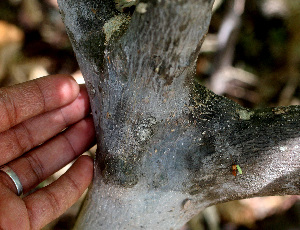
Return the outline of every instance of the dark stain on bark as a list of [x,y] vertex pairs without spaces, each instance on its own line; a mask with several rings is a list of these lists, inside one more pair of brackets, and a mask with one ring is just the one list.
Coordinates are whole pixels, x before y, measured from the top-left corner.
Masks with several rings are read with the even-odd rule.
[[137,156],[131,155],[123,159],[122,156],[117,156],[107,155],[103,163],[104,169],[103,167],[102,173],[104,180],[105,183],[110,183],[124,187],[128,188],[132,187],[138,183],[138,170],[137,165],[138,165],[137,161],[140,159]]

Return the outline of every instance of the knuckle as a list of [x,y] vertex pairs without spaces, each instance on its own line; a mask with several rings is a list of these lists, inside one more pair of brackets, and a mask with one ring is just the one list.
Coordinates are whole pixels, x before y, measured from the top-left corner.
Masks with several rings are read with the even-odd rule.
[[65,131],[64,133],[63,131],[62,136],[65,140],[65,144],[68,145],[71,152],[74,157],[78,155],[78,153],[74,147],[72,143],[68,137]]
[[65,174],[66,176],[66,178],[68,181],[72,190],[72,192],[74,192],[78,198],[81,194],[81,189],[80,185],[76,182],[77,181],[73,179],[69,174]]
[[14,144],[15,142],[19,149],[20,154],[21,153],[23,153],[27,151],[32,148],[33,148],[34,144],[33,141],[32,136],[25,124],[21,123],[20,124],[16,126],[11,129],[13,133],[14,138],[12,139],[15,139]]
[[7,128],[9,128],[11,124],[15,124],[16,122],[16,110],[15,108],[13,99],[6,90],[7,89],[2,88],[1,90],[0,88],[0,110],[1,126]]
[[45,197],[45,201],[49,204],[46,206],[50,209],[48,209],[49,213],[50,211],[52,212],[52,216],[58,216],[56,215],[60,214],[61,207],[62,205],[59,199],[57,199],[56,195],[50,190],[48,188],[44,188],[43,192],[44,192]]
[[44,177],[45,169],[37,154],[35,154],[34,152],[30,154],[26,154],[24,157],[28,162],[31,169],[31,170],[36,177],[37,183],[42,182]]

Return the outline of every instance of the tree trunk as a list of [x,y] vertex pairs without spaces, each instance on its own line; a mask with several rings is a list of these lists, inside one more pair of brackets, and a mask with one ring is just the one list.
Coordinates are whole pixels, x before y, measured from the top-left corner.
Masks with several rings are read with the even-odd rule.
[[[98,149],[96,155],[94,180],[76,225],[76,229],[178,229],[194,215],[210,205],[227,201],[258,196],[294,194],[300,194],[300,157],[299,128],[300,107],[293,107],[270,108],[258,110],[248,110],[225,98],[214,94],[193,80],[195,62],[209,25],[213,0],[144,0],[137,4],[132,15],[133,7],[120,9],[121,3],[118,4],[118,11],[113,0],[60,0],[59,4],[66,27],[88,88],[96,128]],[[232,164],[239,164],[244,174],[232,175]]]

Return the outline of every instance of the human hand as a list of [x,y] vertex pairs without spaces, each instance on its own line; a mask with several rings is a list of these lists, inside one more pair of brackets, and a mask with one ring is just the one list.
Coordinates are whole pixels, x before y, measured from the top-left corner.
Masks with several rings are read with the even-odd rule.
[[[5,164],[13,170],[19,179],[25,193],[29,191],[52,174],[76,158],[89,148],[94,142],[95,133],[92,118],[88,116],[90,110],[87,93],[84,87],[80,87],[71,76],[61,75],[53,75],[10,87],[0,89],[0,166]],[[67,210],[72,204],[76,202],[91,182],[93,174],[93,160],[87,156],[81,156],[64,175],[50,185],[43,188],[23,198],[17,195],[17,189],[11,178],[4,172],[0,170],[0,229],[40,229]]]

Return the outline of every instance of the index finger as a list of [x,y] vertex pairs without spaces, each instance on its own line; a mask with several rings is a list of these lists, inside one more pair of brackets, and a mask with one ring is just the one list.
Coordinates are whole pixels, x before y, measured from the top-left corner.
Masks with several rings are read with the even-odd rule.
[[52,75],[37,79],[13,86],[0,89],[0,133],[21,122],[39,114],[58,108],[71,102],[76,98],[79,92],[79,86],[71,76],[67,75]]

